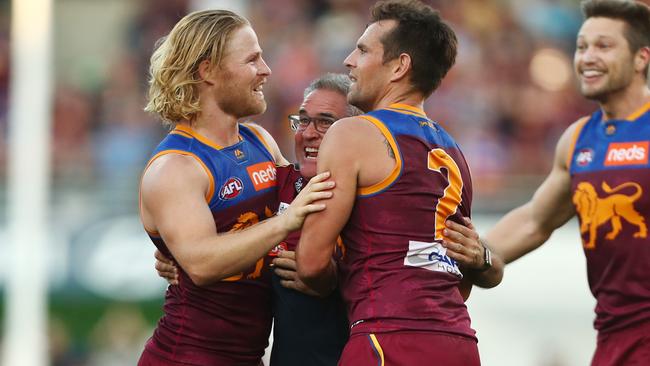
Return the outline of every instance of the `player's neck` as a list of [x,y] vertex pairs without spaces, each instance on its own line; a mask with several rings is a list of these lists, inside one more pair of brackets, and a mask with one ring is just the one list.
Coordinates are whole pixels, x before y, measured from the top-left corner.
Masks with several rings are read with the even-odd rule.
[[239,140],[239,132],[237,118],[224,112],[216,106],[202,106],[202,110],[191,123],[190,127],[195,131],[219,146],[230,146],[236,144]]
[[383,109],[388,107],[393,104],[404,104],[418,108],[423,109],[424,98],[420,93],[416,93],[412,91],[405,91],[397,89],[392,89],[394,90],[390,90],[384,95],[375,103],[374,102],[373,110]]
[[620,119],[625,119],[636,112],[645,105],[650,102],[650,90],[646,84],[646,80],[635,80],[627,88],[609,96],[606,101],[601,102],[600,106],[603,112],[603,120]]

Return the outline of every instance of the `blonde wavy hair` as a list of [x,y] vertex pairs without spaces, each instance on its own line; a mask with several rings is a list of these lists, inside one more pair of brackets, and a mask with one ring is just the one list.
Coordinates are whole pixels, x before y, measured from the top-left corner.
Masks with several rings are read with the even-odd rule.
[[159,40],[150,60],[148,102],[144,110],[159,115],[164,123],[172,126],[182,120],[192,121],[200,111],[198,90],[197,86],[201,81],[198,72],[198,67],[202,61],[209,60],[211,65],[218,66],[221,61],[226,45],[234,31],[243,26],[250,25],[248,20],[231,11],[225,10],[207,10],[189,13],[177,23],[168,35]]

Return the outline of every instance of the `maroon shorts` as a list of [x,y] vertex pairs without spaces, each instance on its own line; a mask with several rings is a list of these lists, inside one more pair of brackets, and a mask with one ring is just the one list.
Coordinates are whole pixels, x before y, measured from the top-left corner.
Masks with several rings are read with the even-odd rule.
[[157,355],[152,352],[145,349],[142,354],[138,362],[137,366],[177,366],[176,362],[171,362]]
[[[179,366],[196,365],[196,363],[192,363],[178,362],[170,361],[146,349],[145,349],[142,354],[138,362],[137,366]],[[207,363],[201,363],[198,365],[225,366],[230,366],[236,364],[231,361],[226,361],[216,362],[212,361]],[[254,365],[257,366],[264,366],[263,362],[260,361]],[[240,363],[235,363],[238,365],[245,365]]]
[[598,338],[597,347],[591,363],[592,366],[616,366],[620,365],[631,366],[645,366],[650,364],[650,321],[647,321],[642,324],[605,334],[599,334]]
[[343,366],[373,366],[396,365],[434,365],[457,366],[480,366],[480,362],[477,343],[474,339],[446,334],[429,332],[401,331],[397,332],[370,334],[360,334],[352,335],[346,345],[338,365]]

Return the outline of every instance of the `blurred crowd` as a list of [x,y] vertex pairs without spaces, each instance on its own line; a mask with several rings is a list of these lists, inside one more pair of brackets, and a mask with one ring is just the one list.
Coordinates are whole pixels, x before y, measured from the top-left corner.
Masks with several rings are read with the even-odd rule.
[[[265,58],[274,73],[264,89],[269,107],[265,115],[252,117],[274,135],[287,156],[293,157],[292,140],[286,115],[296,110],[308,82],[324,71],[346,72],[342,62],[365,27],[371,0],[241,0],[237,1],[183,0],[139,0],[131,3],[123,39],[117,40],[120,46],[108,59],[94,58],[105,67],[89,67],[88,70],[104,70],[69,79],[55,74],[52,116],[52,159],[56,186],[92,191],[107,204],[135,201],[139,173],[150,152],[165,131],[155,117],[144,113],[148,62],[156,40],[168,32],[178,19],[193,9],[223,5],[241,12],[250,19],[259,36]],[[426,105],[427,114],[450,130],[464,149],[473,171],[478,208],[510,207],[518,197],[528,195],[538,179],[549,170],[556,137],[567,125],[594,107],[577,94],[571,67],[575,35],[582,19],[576,0],[431,0],[458,33],[460,46],[457,64]],[[9,68],[9,0],[0,0],[0,176],[6,172],[7,150],[7,107]],[[70,44],[55,44],[53,49],[82,55],[87,51]],[[54,11],[63,4],[74,4],[76,0],[55,0]],[[91,32],[80,28],[75,32]]]

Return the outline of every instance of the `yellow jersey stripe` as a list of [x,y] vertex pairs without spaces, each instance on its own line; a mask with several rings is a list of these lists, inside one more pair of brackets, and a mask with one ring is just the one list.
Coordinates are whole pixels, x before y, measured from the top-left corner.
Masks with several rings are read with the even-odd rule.
[[223,147],[213,142],[207,138],[201,135],[192,129],[191,127],[183,125],[177,125],[174,131],[181,131],[205,144],[218,150],[224,149],[223,148]]
[[400,113],[405,114],[411,115],[423,118],[426,118],[426,116],[422,115],[422,114],[405,110],[393,108],[386,108],[386,110],[388,110]]
[[159,237],[160,237],[160,235],[157,231],[148,229],[143,223],[143,225],[145,230],[150,236]]
[[394,153],[396,162],[392,172],[385,178],[381,181],[373,185],[366,187],[362,187],[357,190],[357,195],[370,195],[378,192],[384,189],[394,182],[402,171],[402,161],[400,153],[395,140],[393,136],[384,124],[376,118],[367,115],[359,116],[374,124],[382,133],[388,142]]
[[258,138],[266,148],[272,157],[275,158],[274,155],[273,151],[263,136],[259,131],[256,126],[253,125],[249,123],[240,123],[250,129]]
[[649,110],[650,110],[650,102],[648,102],[636,111],[624,119],[631,121],[634,121]]
[[183,131],[179,130],[172,130],[169,134],[181,135],[182,136],[189,138],[193,138],[193,136]]
[[581,131],[589,119],[591,117],[587,116],[579,120],[576,128],[572,136],[569,148],[568,155],[566,158],[566,162],[567,170],[570,171],[572,159],[574,152],[575,146],[579,137]]
[[409,105],[401,103],[396,103],[389,105],[388,108],[393,109],[397,109],[407,111],[418,114],[421,116],[426,118],[426,114],[425,113],[422,109]]
[[375,334],[369,334],[369,336],[371,343],[373,349],[377,355],[379,359],[379,361],[378,366],[384,366],[385,364],[383,350],[376,337]]

